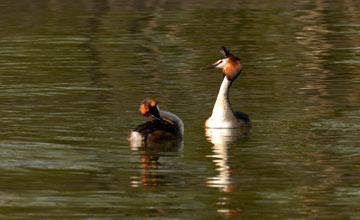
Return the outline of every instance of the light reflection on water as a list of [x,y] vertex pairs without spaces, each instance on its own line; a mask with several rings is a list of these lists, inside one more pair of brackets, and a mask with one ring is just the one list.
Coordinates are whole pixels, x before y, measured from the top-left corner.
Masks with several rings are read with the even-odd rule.
[[[66,219],[95,218],[109,219],[128,218],[155,219],[204,219],[237,217],[247,219],[308,219],[317,218],[356,219],[359,201],[359,103],[359,7],[357,1],[300,1],[296,3],[284,0],[275,3],[266,1],[198,2],[80,1],[47,1],[35,2],[1,1],[0,21],[2,31],[0,38],[0,140],[1,154],[0,203],[4,208],[0,213],[3,219],[36,219],[40,216],[47,219],[58,218]],[[249,135],[233,134],[239,130],[204,130],[203,123],[210,114],[221,82],[221,73],[217,71],[204,73],[198,70],[201,66],[220,57],[217,48],[222,45],[228,46],[243,61],[244,71],[232,85],[230,97],[233,108],[249,113],[254,125]],[[155,97],[162,107],[180,116],[185,124],[185,141],[168,146],[164,145],[132,148],[124,138],[132,128],[146,120],[138,112],[138,101],[146,97]]]
[[231,192],[231,187],[232,183],[231,178],[231,172],[230,168],[228,164],[228,149],[233,142],[239,140],[244,137],[248,135],[249,129],[244,130],[238,129],[217,129],[205,128],[205,134],[208,140],[213,144],[212,151],[213,155],[207,155],[207,157],[213,158],[213,162],[214,162],[217,168],[215,169],[220,173],[215,177],[209,177],[207,183],[208,187],[217,187],[226,192]]
[[[178,141],[171,141],[163,143],[150,143],[150,145],[143,146],[137,147],[132,147],[133,151],[138,151],[139,153],[141,164],[141,173],[139,177],[135,176],[131,177],[132,181],[131,182],[131,187],[155,187],[163,185],[170,185],[174,184],[179,185],[184,183],[174,183],[168,182],[169,176],[168,178],[165,171],[170,169],[171,170],[166,163],[167,160],[173,160],[177,157],[181,156],[183,150],[184,144],[183,139]],[[159,171],[160,170],[165,174],[161,174],[157,171]]]
[[[230,193],[236,191],[240,186],[236,183],[234,183],[231,176],[233,172],[229,164],[229,153],[230,147],[233,142],[238,141],[249,135],[249,129],[217,129],[205,128],[205,134],[207,138],[213,145],[212,150],[212,154],[206,157],[212,158],[218,172],[218,175],[214,177],[208,177],[206,183],[208,187],[214,187],[218,188],[222,192]],[[221,207],[217,209],[217,212],[229,216],[237,216],[235,215],[242,210],[239,207],[235,208],[226,208],[231,204],[233,199],[231,195],[227,195],[224,197],[219,197],[218,200],[217,205]]]

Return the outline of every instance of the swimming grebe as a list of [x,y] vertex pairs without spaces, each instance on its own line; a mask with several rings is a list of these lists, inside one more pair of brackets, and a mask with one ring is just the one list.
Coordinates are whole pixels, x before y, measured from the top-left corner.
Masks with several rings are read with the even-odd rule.
[[249,117],[246,113],[233,111],[229,99],[229,90],[231,85],[235,80],[238,76],[242,70],[242,65],[239,58],[230,53],[230,51],[222,46],[220,51],[225,57],[208,66],[201,68],[203,70],[214,68],[221,68],[224,76],[217,98],[213,109],[212,114],[205,123],[205,127],[212,128],[235,128],[246,127],[250,128],[252,125]]
[[183,137],[184,129],[184,125],[182,121],[179,117],[172,113],[165,111],[160,110],[155,100],[148,98],[144,99],[140,105],[140,110],[141,114],[145,116],[151,116],[154,120],[139,125],[133,130],[130,133],[127,138],[131,145],[141,145],[148,141],[153,142],[165,140],[171,140],[180,139]]

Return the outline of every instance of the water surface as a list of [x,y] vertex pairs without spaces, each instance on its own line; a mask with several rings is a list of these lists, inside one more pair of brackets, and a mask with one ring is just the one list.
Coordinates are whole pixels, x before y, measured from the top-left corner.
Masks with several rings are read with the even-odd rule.
[[[357,1],[285,1],[210,1],[43,1],[2,1],[0,9],[0,148],[0,189],[1,219],[154,219],[359,219],[360,187],[359,183],[360,135],[360,119],[359,34],[360,6]],[[241,58],[244,68],[240,76],[232,86],[230,96],[233,108],[249,114],[254,125],[249,135],[241,135],[235,130],[204,130],[203,123],[210,115],[222,78],[220,70],[200,71],[200,67],[207,65],[221,57],[218,47],[224,45]],[[172,111],[183,119],[185,126],[185,137],[183,142],[153,147],[131,147],[124,138],[131,129],[147,120],[138,113],[138,105],[146,96],[157,99],[161,109]]]

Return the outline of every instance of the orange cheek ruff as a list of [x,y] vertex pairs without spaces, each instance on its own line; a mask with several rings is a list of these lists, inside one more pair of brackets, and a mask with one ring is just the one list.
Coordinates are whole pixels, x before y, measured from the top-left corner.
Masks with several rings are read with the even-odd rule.
[[155,107],[157,104],[157,102],[155,100],[151,99],[149,99],[148,102],[151,107]]
[[239,60],[233,59],[230,58],[227,64],[224,68],[223,71],[223,75],[228,76],[226,77],[230,80],[234,79],[235,76],[236,78],[236,75],[242,67],[242,66]]
[[146,116],[150,116],[149,110],[149,106],[146,104],[141,104],[139,109],[142,115]]

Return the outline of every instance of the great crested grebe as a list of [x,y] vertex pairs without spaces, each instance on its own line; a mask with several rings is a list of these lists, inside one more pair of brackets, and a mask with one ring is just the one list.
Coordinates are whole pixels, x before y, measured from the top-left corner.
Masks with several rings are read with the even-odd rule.
[[133,145],[140,145],[148,141],[151,142],[155,142],[165,140],[171,140],[180,139],[183,137],[184,129],[184,125],[181,119],[176,115],[170,112],[160,110],[158,106],[156,101],[150,98],[148,98],[143,100],[141,104],[139,109],[142,115],[146,116],[150,116],[154,119],[143,124],[138,125],[135,129],[131,131],[127,137],[127,140]]
[[252,125],[249,117],[246,113],[233,111],[229,99],[229,90],[231,85],[235,80],[238,76],[242,70],[242,65],[239,58],[230,53],[230,51],[222,46],[220,51],[225,57],[208,66],[201,68],[203,70],[214,68],[221,68],[224,77],[213,109],[212,114],[205,123],[205,127],[210,128],[238,128],[245,127],[250,128]]

